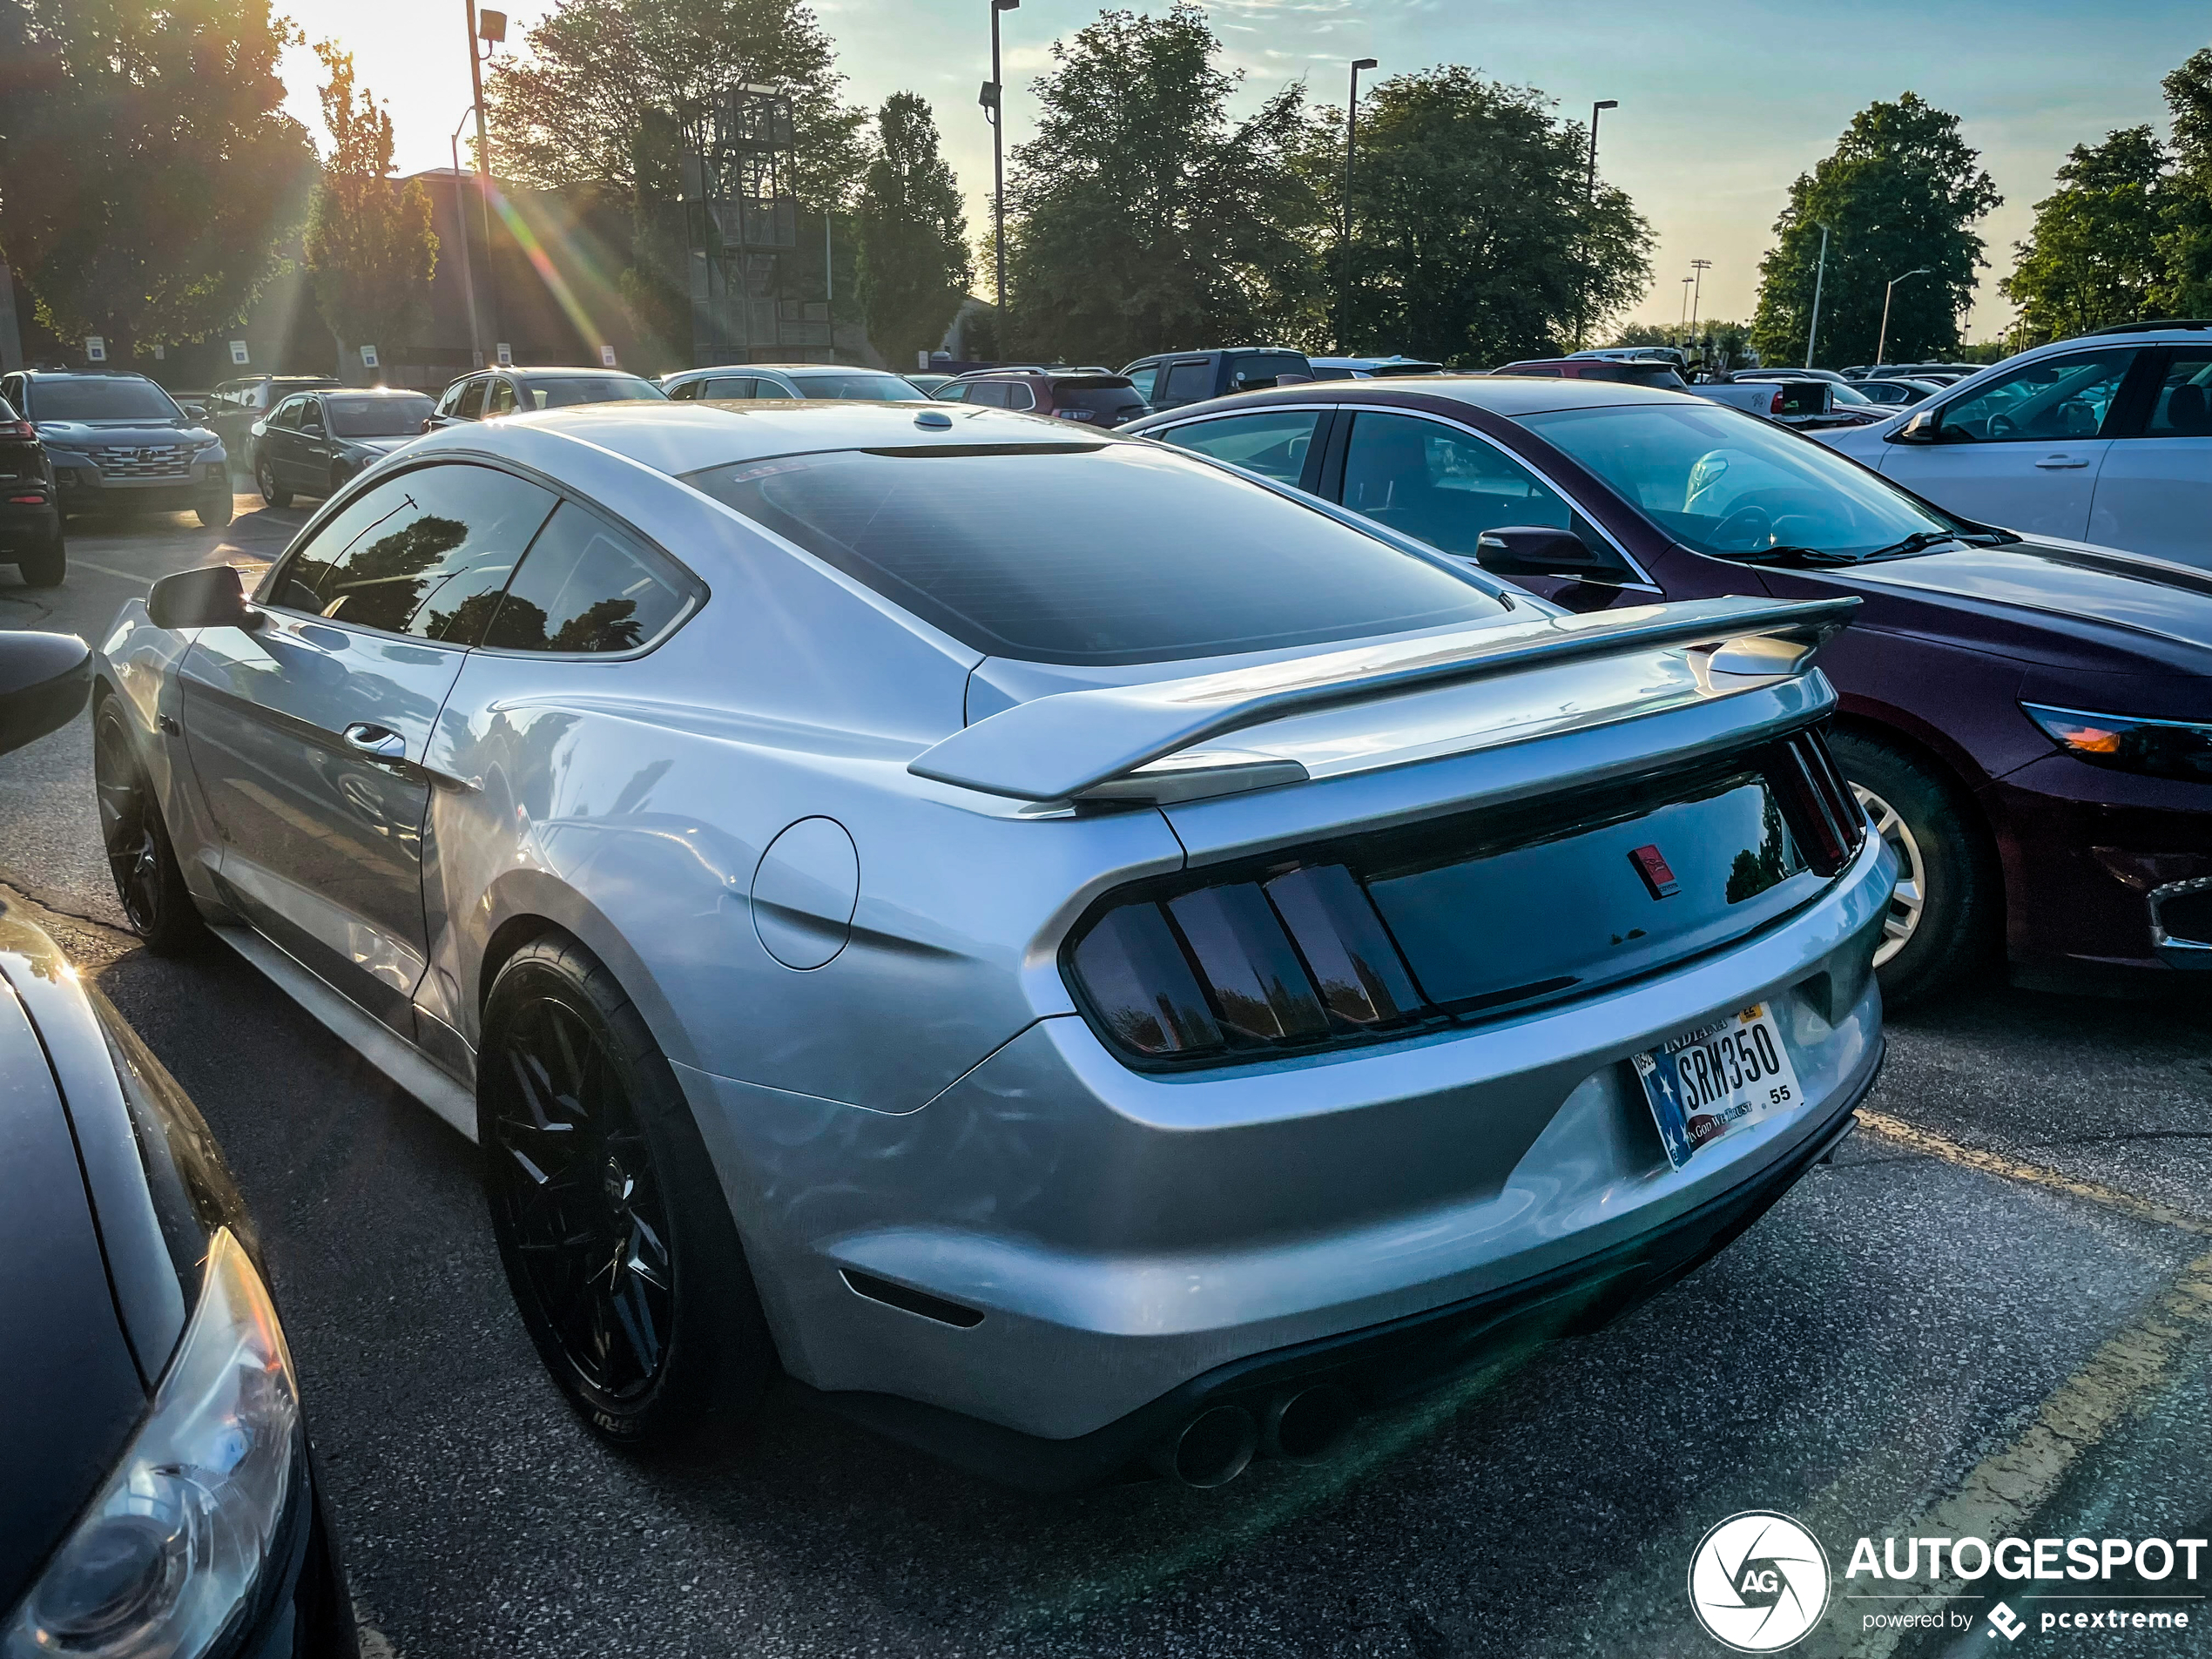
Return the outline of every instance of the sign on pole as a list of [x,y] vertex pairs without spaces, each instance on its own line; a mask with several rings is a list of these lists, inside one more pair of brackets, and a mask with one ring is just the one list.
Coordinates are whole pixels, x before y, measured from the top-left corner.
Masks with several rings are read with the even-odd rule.
[[231,359],[233,365],[244,366],[250,364],[250,356],[246,341],[243,340],[233,340],[228,342]]
[[165,346],[158,343],[152,347],[153,356],[157,361],[165,361]]
[[600,348],[600,354],[603,366],[610,368],[617,367],[617,357],[614,348],[610,345],[603,344]]
[[376,346],[365,344],[359,347],[362,367],[366,369],[374,369],[380,367]]
[[105,361],[107,356],[105,338],[98,336],[89,336],[84,341],[87,361],[97,363]]
[[501,341],[497,343],[496,350],[496,363],[502,367],[512,366],[513,360],[511,347],[509,342]]

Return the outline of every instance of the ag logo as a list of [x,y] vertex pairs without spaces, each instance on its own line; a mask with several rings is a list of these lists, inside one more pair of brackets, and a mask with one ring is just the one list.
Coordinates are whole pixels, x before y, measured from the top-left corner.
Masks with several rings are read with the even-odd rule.
[[1707,1533],[1693,1554],[1689,1573],[1689,1595],[1694,1611],[1706,1632],[1732,1649],[1754,1653],[1773,1652],[1795,1644],[1809,1632],[1825,1609],[1831,1587],[1824,1550],[1815,1537],[1793,1519],[1773,1512],[1750,1511],[1730,1517]]

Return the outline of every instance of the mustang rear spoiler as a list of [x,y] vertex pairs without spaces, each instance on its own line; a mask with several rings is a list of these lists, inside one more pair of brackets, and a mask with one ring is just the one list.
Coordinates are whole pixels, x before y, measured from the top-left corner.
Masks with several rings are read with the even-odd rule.
[[1440,685],[1601,656],[1662,648],[1711,648],[1710,671],[1764,681],[1806,672],[1822,643],[1844,626],[1859,601],[1850,597],[1795,604],[1730,597],[1538,619],[1339,651],[1209,675],[1052,694],[1003,710],[935,744],[909,762],[910,773],[1020,800],[1052,801],[1082,796],[1157,801],[1229,792],[1304,779],[1307,772],[1296,760],[1217,749],[1182,754],[1211,738],[1289,716]]

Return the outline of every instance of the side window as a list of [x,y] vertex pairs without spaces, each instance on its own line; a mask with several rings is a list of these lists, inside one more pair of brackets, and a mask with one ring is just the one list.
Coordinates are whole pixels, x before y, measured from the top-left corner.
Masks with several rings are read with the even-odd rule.
[[1560,496],[1504,452],[1479,439],[1435,421],[1401,415],[1362,412],[1355,415],[1345,456],[1344,505],[1448,553],[1473,558],[1480,532],[1509,525],[1576,529],[1593,547],[1602,545]]
[[644,645],[662,633],[698,592],[695,584],[671,563],[573,502],[563,502],[529,550],[481,642],[489,648],[566,653],[621,652]]
[[754,396],[757,381],[750,377],[718,377],[706,382],[703,396],[715,400],[749,400]]
[[464,382],[454,413],[456,418],[465,420],[482,419],[487,382],[480,378]]
[[2134,348],[2119,347],[2043,360],[2025,365],[1945,407],[1939,416],[1938,436],[1943,442],[2051,442],[2097,436],[2134,354]]
[[762,399],[778,399],[789,400],[795,399],[798,395],[779,382],[764,377],[756,381],[754,395]]
[[448,386],[442,395],[435,411],[441,416],[452,416],[456,409],[465,388],[466,382],[457,381]]
[[1194,422],[1161,434],[1166,442],[1240,466],[1295,487],[1298,484],[1320,416],[1319,411],[1271,411]]
[[517,397],[514,383],[502,378],[490,381],[483,408],[483,418],[491,418],[513,413],[516,406]]
[[297,428],[302,405],[306,400],[294,398],[280,404],[268,418],[266,424],[271,428],[293,429]]
[[965,401],[1003,408],[1008,407],[1008,388],[1005,382],[977,381],[969,384]]
[[667,395],[672,401],[695,401],[699,395],[699,382],[686,382],[668,388]]
[[940,388],[934,395],[937,401],[968,401],[969,387],[954,381]]
[[2172,354],[2155,396],[2142,436],[2148,437],[2212,437],[2212,353],[2202,347],[2178,347]]
[[270,603],[354,625],[463,644],[473,644],[489,618],[517,562],[555,503],[552,493],[506,474],[467,463],[423,467],[386,481],[354,501],[281,567]]
[[1174,405],[1206,399],[1212,395],[1213,366],[1210,361],[1203,361],[1174,363],[1167,370],[1163,401]]
[[1148,401],[1151,400],[1155,381],[1159,372],[1159,367],[1156,362],[1134,368],[1128,371],[1128,376],[1139,395]]
[[1007,408],[1016,410],[1029,410],[1036,408],[1036,400],[1033,388],[1023,382],[1008,382],[1007,387]]
[[294,421],[302,431],[321,434],[325,427],[321,406],[318,399],[311,395],[299,399],[294,408]]

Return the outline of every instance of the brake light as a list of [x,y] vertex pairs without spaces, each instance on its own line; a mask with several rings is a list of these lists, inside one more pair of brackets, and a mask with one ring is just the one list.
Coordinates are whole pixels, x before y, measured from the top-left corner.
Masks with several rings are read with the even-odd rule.
[[1777,387],[1770,400],[1770,414],[1780,415],[1785,412],[1785,398],[1784,390]]
[[11,436],[26,441],[35,441],[37,435],[31,423],[26,421],[18,420],[10,424],[6,429]]
[[1820,733],[1808,729],[1775,745],[1764,768],[1808,866],[1823,877],[1840,872],[1858,853],[1865,840],[1867,816],[1836,765]]

